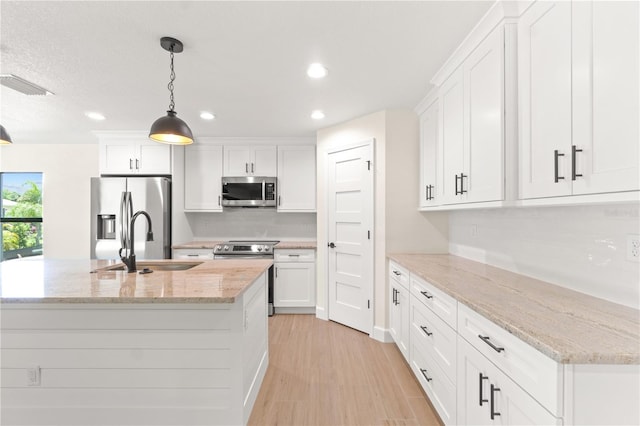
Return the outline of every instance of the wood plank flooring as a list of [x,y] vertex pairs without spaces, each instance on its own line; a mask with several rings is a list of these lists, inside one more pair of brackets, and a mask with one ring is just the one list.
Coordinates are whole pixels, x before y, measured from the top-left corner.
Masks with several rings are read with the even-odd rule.
[[269,319],[269,337],[270,363],[248,425],[264,426],[271,425],[442,425],[396,345],[380,343],[367,335],[333,322],[319,320],[313,315],[275,315]]

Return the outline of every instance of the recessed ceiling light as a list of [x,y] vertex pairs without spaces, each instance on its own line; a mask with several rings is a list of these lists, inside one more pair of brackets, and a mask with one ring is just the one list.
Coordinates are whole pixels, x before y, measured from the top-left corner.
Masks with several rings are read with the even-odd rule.
[[93,120],[100,121],[105,120],[106,118],[103,114],[96,112],[86,112],[85,115],[89,118]]
[[308,67],[307,71],[307,75],[312,78],[317,79],[324,78],[328,73],[328,71],[326,67],[319,63],[313,63]]
[[209,112],[201,112],[200,117],[201,118],[205,120],[211,120],[215,119],[215,115]]
[[312,112],[311,117],[312,118],[316,120],[320,120],[324,118],[325,116],[325,114],[320,110],[316,110]]

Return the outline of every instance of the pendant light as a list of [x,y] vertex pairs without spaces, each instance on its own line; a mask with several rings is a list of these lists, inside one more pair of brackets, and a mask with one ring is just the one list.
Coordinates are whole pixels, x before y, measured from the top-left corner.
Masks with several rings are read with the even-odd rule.
[[12,144],[12,141],[10,136],[4,127],[5,126],[0,125],[0,145],[5,145]]
[[183,51],[183,44],[178,40],[171,37],[162,37],[160,41],[161,47],[170,52],[170,80],[168,87],[170,94],[169,110],[167,111],[167,115],[156,120],[152,125],[149,136],[154,141],[168,144],[181,145],[193,144],[193,138],[192,131],[184,121],[177,117],[177,113],[174,110],[175,105],[173,92],[175,76],[173,60],[174,58],[174,53],[179,53]]

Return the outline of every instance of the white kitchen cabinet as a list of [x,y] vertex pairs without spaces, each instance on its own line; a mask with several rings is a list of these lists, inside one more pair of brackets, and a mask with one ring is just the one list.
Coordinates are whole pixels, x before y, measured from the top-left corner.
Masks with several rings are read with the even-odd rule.
[[277,170],[277,149],[275,145],[254,146],[238,145],[225,145],[223,150],[224,154],[224,176],[276,176]]
[[222,157],[223,148],[219,145],[193,145],[185,148],[184,210],[189,211],[212,212],[222,212],[221,200]]
[[410,359],[409,363],[418,381],[426,393],[441,419],[445,425],[457,425],[457,420],[456,388],[454,383],[449,379],[429,354],[430,351],[424,347],[417,339],[410,340]]
[[505,94],[505,31],[514,31],[513,25],[504,25],[496,28],[478,45],[462,64],[441,86],[439,95],[442,132],[440,146],[443,157],[443,177],[442,200],[443,204],[500,201],[504,200]]
[[536,2],[523,14],[519,23],[518,37],[520,132],[520,198],[524,199],[640,190],[639,125],[639,83],[640,77],[639,2]]
[[410,319],[409,272],[405,269],[393,262],[389,262],[389,281],[390,301],[389,310],[390,314],[389,329],[391,335],[399,349],[407,361],[409,360]]
[[443,164],[441,192],[443,205],[459,202],[459,179],[464,170],[464,99],[462,67],[460,67],[444,82],[439,91],[441,136],[439,145],[442,153]]
[[214,256],[213,249],[186,249],[172,249],[172,259],[189,260],[212,260]]
[[[284,310],[280,309],[277,311],[281,313],[286,313],[288,308],[315,308],[316,287],[315,282],[315,250],[305,249],[276,249],[274,252],[274,308],[285,308]],[[301,311],[295,311],[296,314]]]
[[99,167],[101,175],[171,175],[171,161],[172,157],[171,146],[151,141],[144,135],[137,133],[120,133],[116,135],[107,134],[99,136]]
[[441,171],[439,165],[439,148],[438,150],[439,129],[438,120],[439,116],[439,112],[437,99],[434,99],[424,112],[420,113],[420,176],[419,199],[419,207],[424,208],[440,204],[440,185],[441,177],[437,174]]
[[458,337],[458,344],[457,423],[461,425],[488,425],[492,424],[515,425],[561,425],[563,420],[555,417],[466,341],[462,337]]
[[315,145],[298,145],[296,146],[278,146],[277,176],[278,180],[277,194],[278,192],[277,209],[278,212],[316,212],[316,149]]

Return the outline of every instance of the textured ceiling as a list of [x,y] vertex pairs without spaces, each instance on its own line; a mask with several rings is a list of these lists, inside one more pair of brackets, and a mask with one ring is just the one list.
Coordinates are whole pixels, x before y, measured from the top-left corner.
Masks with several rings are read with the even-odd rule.
[[[95,143],[94,130],[147,130],[155,119],[165,114],[168,104],[169,54],[160,47],[159,39],[166,35],[181,39],[186,49],[175,57],[175,92],[176,110],[198,136],[313,136],[316,130],[382,109],[413,108],[430,89],[429,80],[493,2],[475,1],[309,2],[129,1],[0,1],[0,73],[17,75],[50,90],[55,96],[26,96],[0,85],[0,121],[9,131],[15,143]],[[305,74],[308,63],[323,62],[329,69],[328,78],[311,81]],[[99,111],[108,118],[97,123],[84,116],[85,111]],[[327,118],[319,122],[308,117],[313,109],[324,109]],[[203,109],[215,113],[218,119],[207,122],[198,117]]]

